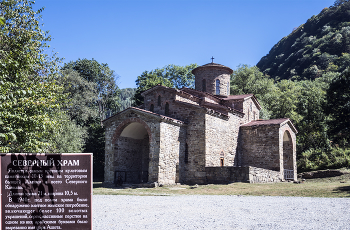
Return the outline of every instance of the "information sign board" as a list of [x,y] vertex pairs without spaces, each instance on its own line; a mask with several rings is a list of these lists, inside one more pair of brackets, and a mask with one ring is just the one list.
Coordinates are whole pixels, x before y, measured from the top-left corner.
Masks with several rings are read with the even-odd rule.
[[92,218],[91,214],[92,204],[92,154],[80,153],[82,154],[71,153],[73,154],[2,154],[0,159],[1,183],[1,229],[7,230],[28,229],[56,229],[71,230],[92,229]]

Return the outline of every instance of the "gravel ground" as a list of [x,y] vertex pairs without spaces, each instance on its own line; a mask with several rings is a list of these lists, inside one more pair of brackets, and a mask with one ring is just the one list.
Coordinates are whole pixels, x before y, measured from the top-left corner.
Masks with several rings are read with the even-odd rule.
[[94,230],[109,229],[160,229],[164,230],[171,229],[350,229],[350,198],[309,198],[301,197],[227,196],[135,196],[113,195],[93,195],[93,224]]

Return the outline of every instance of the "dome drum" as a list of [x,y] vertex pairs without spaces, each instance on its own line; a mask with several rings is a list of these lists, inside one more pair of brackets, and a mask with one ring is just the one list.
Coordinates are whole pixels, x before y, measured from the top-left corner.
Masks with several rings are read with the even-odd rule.
[[228,67],[218,64],[214,63],[210,63],[196,68],[191,72],[195,75],[195,89],[201,91],[209,93],[215,95],[226,96],[230,95],[230,75],[232,74],[233,70]]

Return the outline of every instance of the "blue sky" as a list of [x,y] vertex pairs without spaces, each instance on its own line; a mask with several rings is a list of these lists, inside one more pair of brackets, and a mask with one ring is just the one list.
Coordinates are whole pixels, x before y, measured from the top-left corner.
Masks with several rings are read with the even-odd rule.
[[43,30],[48,31],[53,39],[50,44],[59,57],[65,58],[63,62],[75,61],[79,58],[94,59],[101,63],[107,63],[112,70],[119,76],[117,82],[120,88],[136,87],[135,80],[144,71],[162,67],[169,64],[173,64],[182,66],[194,63],[201,65],[211,62],[211,57],[215,57],[214,62],[236,69],[238,65],[243,64],[254,66],[282,38],[292,32],[293,28],[305,23],[312,15],[316,15],[324,8],[332,5],[335,0],[186,0],[61,0],[36,0],[35,8],[45,6],[42,16]]

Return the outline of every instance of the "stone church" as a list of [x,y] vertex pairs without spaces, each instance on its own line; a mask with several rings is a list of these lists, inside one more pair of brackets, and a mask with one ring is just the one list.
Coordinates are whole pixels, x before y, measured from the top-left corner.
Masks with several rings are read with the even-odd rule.
[[176,89],[158,85],[142,93],[144,104],[139,107],[131,107],[105,120],[104,124],[106,128],[105,165],[105,183],[115,183],[117,178],[122,179],[124,183],[146,183],[171,184],[179,183],[190,184],[227,183],[240,181],[254,183],[275,182],[297,179],[296,156],[296,136],[297,130],[288,118],[265,120],[259,120],[260,105],[254,94],[236,95],[230,95],[230,76],[234,70],[230,68],[213,62],[196,68],[192,72],[195,76],[195,89],[189,88]]

